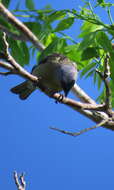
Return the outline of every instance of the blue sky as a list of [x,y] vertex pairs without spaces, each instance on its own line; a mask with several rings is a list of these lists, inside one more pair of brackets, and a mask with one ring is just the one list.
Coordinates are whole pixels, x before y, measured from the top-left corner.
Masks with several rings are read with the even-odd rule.
[[[0,189],[9,189],[16,190],[12,175],[15,170],[20,173],[25,171],[26,175],[27,189],[38,189],[43,190],[48,189],[53,190],[71,190],[76,189],[81,190],[86,189],[91,190],[101,189],[105,190],[109,189],[113,189],[114,185],[114,132],[101,128],[89,132],[75,138],[49,130],[49,126],[54,126],[63,129],[75,131],[79,130],[83,128],[94,126],[94,123],[78,113],[61,104],[55,104],[54,100],[50,99],[42,93],[37,91],[33,93],[27,101],[22,101],[14,94],[10,93],[9,89],[24,80],[16,76],[9,76],[7,77],[0,77],[0,83],[1,89],[0,93],[1,107],[0,127],[1,125],[0,140]],[[50,3],[55,9],[72,8],[79,7],[81,1],[70,1],[62,0],[64,1],[51,0],[41,1],[43,0],[38,0],[34,2],[36,3],[38,9],[45,7],[44,6]],[[96,98],[98,94],[97,88],[92,84],[92,78],[86,79],[78,79],[77,83],[92,97]],[[69,34],[74,37],[77,37],[79,30],[79,22],[76,27],[69,31]],[[96,10],[101,15],[103,20],[107,21],[102,10]],[[16,1],[12,0],[11,9]],[[34,57],[32,61],[35,65]]]

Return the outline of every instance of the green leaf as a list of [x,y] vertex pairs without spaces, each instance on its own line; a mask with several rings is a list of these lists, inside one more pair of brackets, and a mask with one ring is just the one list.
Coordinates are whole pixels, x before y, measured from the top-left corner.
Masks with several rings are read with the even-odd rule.
[[20,46],[22,50],[23,54],[23,59],[24,61],[23,65],[25,65],[29,64],[30,54],[29,55],[29,50],[25,42],[20,42]]
[[113,85],[114,83],[114,52],[113,50],[110,54],[110,62],[109,63],[110,65],[111,77],[113,81]]
[[41,28],[41,24],[37,22],[24,22],[24,23],[34,34],[38,36],[39,32],[40,34]]
[[103,26],[94,24],[90,22],[85,21],[82,26],[81,29],[82,32],[80,33],[78,37],[81,38],[83,38],[91,32],[96,32],[94,31],[102,30],[104,27]]
[[85,78],[87,78],[93,75],[94,74],[94,70],[92,70],[89,72],[88,73]]
[[97,0],[97,1],[99,4],[104,3],[106,2],[103,0]]
[[80,44],[80,45],[78,50],[80,51],[84,51],[86,49],[95,42],[95,40],[96,32],[92,32],[90,33],[84,37],[84,38]]
[[103,82],[101,78],[97,72],[96,79],[98,89],[99,91]]
[[78,67],[79,70],[83,69],[90,61],[91,60],[87,61],[89,60],[83,61],[81,60],[81,56],[82,52],[80,51],[78,51],[79,45],[81,44],[74,44],[76,45],[71,45],[65,46],[63,50],[65,56],[66,55],[68,57],[70,57],[68,58],[77,63]]
[[86,74],[97,65],[96,64],[95,62],[91,62],[93,63],[89,63],[82,71],[80,76],[82,77]]
[[20,46],[19,46],[17,41],[10,39],[9,40],[10,44],[9,42],[11,50],[11,54],[20,65],[23,66],[24,64],[22,56],[24,56],[22,54],[22,50],[20,48]]
[[47,56],[53,53],[63,53],[63,51],[64,47],[68,44],[66,44],[66,40],[62,38],[58,38],[52,42],[40,55],[38,59],[41,60],[45,58]]
[[111,79],[110,84],[112,95],[112,105],[114,109],[114,83]]
[[95,47],[89,47],[85,49],[82,53],[82,60],[87,60],[92,58],[95,57],[97,58],[98,56],[97,48]]
[[11,27],[11,24],[4,19],[5,18],[0,17],[0,24],[8,28]]
[[99,6],[99,5],[104,8],[107,7],[109,7],[114,6],[114,4],[109,2],[106,3],[104,0],[97,0],[97,6]]
[[74,22],[74,18],[73,17],[69,17],[69,18],[64,19],[59,22],[57,26],[54,30],[54,32],[62,31],[69,28]]
[[96,101],[100,103],[103,103],[105,99],[106,96],[105,89],[104,87],[103,90],[101,94],[99,94],[101,95],[97,97]]
[[66,12],[63,10],[59,11],[56,11],[50,14],[47,19],[48,22],[52,22],[56,20],[60,20],[64,18],[66,16]]
[[1,1],[6,8],[8,8],[9,4],[10,4],[10,0],[3,0]]
[[112,52],[113,51],[111,42],[110,41],[107,35],[105,34],[107,33],[105,33],[101,31],[102,32],[97,32],[96,36],[96,40],[99,45],[103,48],[105,52]]
[[78,51],[79,44],[74,44],[76,45],[69,45],[64,48],[64,52],[66,56],[67,56],[72,60],[79,63],[81,60],[81,52]]
[[57,39],[57,38],[56,34],[52,33],[49,34],[45,36],[47,37],[44,38],[43,43],[46,47],[50,44],[53,43],[51,42]]
[[30,10],[34,10],[35,9],[33,0],[26,0],[26,7]]
[[29,54],[27,50],[27,48],[24,42],[17,41],[15,40],[9,39],[9,43],[11,50],[11,54],[20,65],[23,66],[26,64],[28,64],[29,60],[29,55],[27,54]]

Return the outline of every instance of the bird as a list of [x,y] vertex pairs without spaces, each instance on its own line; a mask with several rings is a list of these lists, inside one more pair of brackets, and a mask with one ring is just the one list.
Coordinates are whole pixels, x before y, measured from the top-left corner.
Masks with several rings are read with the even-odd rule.
[[[54,93],[64,91],[64,94],[66,98],[68,94],[71,89],[74,85],[77,77],[78,72],[77,68],[77,64],[69,59],[68,57],[62,54],[58,53],[54,53],[50,55],[49,55],[40,61],[39,64],[34,66],[31,72],[31,74],[40,78],[40,84],[44,86],[47,91],[47,92]],[[38,89],[37,85],[33,84],[35,83],[29,80],[26,80],[26,81],[12,88],[11,87],[11,92],[15,94],[18,94],[20,99],[23,100],[27,99],[31,93],[37,89]]]

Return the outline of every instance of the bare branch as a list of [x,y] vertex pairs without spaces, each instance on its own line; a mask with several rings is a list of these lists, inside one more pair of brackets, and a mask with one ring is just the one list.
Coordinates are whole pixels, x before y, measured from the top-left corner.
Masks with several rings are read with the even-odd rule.
[[109,82],[108,77],[110,77],[110,72],[109,61],[109,57],[107,54],[106,57],[104,61],[104,73],[103,73],[96,69],[96,71],[104,82],[106,89],[106,96],[105,101],[106,107],[106,111],[109,115],[110,117],[114,117],[114,112],[112,111],[112,107],[111,103],[112,99],[112,94]]
[[76,83],[72,89],[72,92],[83,102],[89,103],[92,104],[96,104],[96,102],[88,95],[82,90],[84,89],[81,89]]
[[18,175],[16,171],[14,173],[14,180],[17,187],[17,190],[25,190],[26,186],[26,181],[25,183],[23,172],[20,176],[20,178]]
[[0,57],[0,67],[4,68],[13,72],[14,71],[14,67],[9,63],[3,60],[2,61]]
[[0,72],[0,75],[7,76],[13,74],[15,74],[11,71],[7,72]]
[[112,105],[111,104],[112,98],[112,94],[109,82],[108,77],[110,77],[110,72],[109,61],[109,57],[107,54],[105,59],[104,66],[104,81],[106,88],[106,102],[107,110],[110,110],[109,113],[112,109]]
[[7,33],[3,32],[3,36],[4,48],[4,53],[8,60],[9,60],[9,45],[6,39],[6,34]]
[[26,71],[24,68],[19,65],[11,55],[12,54],[10,54],[8,49],[9,45],[7,42],[6,38],[6,34],[4,32],[3,39],[5,49],[4,51],[4,55],[5,59],[9,62],[5,62],[1,60],[0,61],[0,67],[3,67],[11,71],[16,74],[20,75],[25,78],[28,79],[32,80],[34,82],[38,82],[38,78],[35,76]]
[[41,51],[45,49],[45,47],[37,38],[24,24],[20,21],[7,9],[6,9],[2,3],[0,3],[0,14],[8,20],[8,22],[10,22],[14,26],[23,34],[27,37],[29,41],[31,41],[34,45],[35,47]]
[[[61,102],[59,103],[63,103],[67,105],[75,108],[76,109],[80,109],[85,110],[83,109],[87,110],[102,111],[106,110],[105,109],[105,104],[98,104],[100,105],[94,104],[84,103],[77,101],[74,100],[69,98],[63,97],[63,99],[59,101]],[[60,94],[56,93],[51,96],[57,100],[59,99]]]
[[78,132],[71,132],[63,130],[58,128],[50,127],[50,129],[60,132],[64,134],[65,134],[75,137],[80,135],[88,131],[95,129],[104,125],[108,120],[108,119],[104,120],[103,120],[98,124],[89,128],[86,128]]
[[37,77],[33,75],[28,72],[23,68],[15,61],[11,55],[10,56],[9,58],[12,65],[10,65],[10,64],[0,60],[0,67],[7,69],[12,71],[12,74],[16,74],[21,76],[22,77],[26,79],[28,79],[32,81],[37,83],[38,82],[38,78]]
[[23,172],[20,176],[20,181],[21,185],[25,190],[26,186],[26,183],[24,179],[24,174]]

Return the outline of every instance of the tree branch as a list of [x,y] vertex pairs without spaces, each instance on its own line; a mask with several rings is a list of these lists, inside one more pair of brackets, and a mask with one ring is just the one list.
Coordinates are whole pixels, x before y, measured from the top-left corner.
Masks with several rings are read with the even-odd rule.
[[5,19],[18,29],[21,33],[25,35],[28,39],[30,41],[34,44],[35,47],[41,51],[45,49],[45,46],[41,43],[40,42],[34,34],[20,21],[7,9],[6,9],[2,3],[0,3],[0,13],[4,18],[5,16]]
[[75,137],[80,135],[84,133],[97,128],[100,127],[105,124],[108,120],[109,119],[107,119],[102,121],[96,125],[89,128],[86,128],[78,132],[71,132],[60,129],[59,128],[51,127],[49,128],[51,129],[59,132],[65,134]]
[[107,54],[105,59],[104,62],[104,73],[103,73],[96,69],[96,71],[99,75],[103,81],[105,85],[106,91],[106,96],[105,101],[106,107],[105,106],[106,109],[107,114],[108,113],[110,117],[114,117],[114,112],[112,110],[112,103],[111,105],[112,98],[112,94],[109,82],[109,79],[108,78],[110,77],[110,73],[109,60],[109,55]]
[[0,67],[6,68],[6,69],[10,70],[13,74],[17,74],[23,77],[23,78],[30,79],[30,77],[33,82],[38,82],[38,78],[35,76],[26,71],[24,68],[19,65],[11,55],[9,52],[8,48],[9,46],[6,39],[6,35],[4,31],[3,36],[3,41],[5,49],[4,50],[4,54],[1,53],[0,56],[1,60],[3,55],[3,59],[7,60],[8,62],[0,60]]
[[22,35],[19,35],[9,31],[7,28],[1,25],[0,26],[0,30],[4,32],[10,37],[16,40],[27,41],[28,41],[28,37],[27,39],[26,36],[21,34]]
[[24,174],[22,173],[19,177],[16,171],[14,173],[14,179],[17,189],[18,190],[25,190],[26,188],[26,183],[24,179]]
[[89,103],[92,104],[96,104],[96,102],[88,95],[82,90],[84,89],[82,89],[76,84],[75,84],[72,89],[72,91],[74,94],[75,95],[83,102]]

